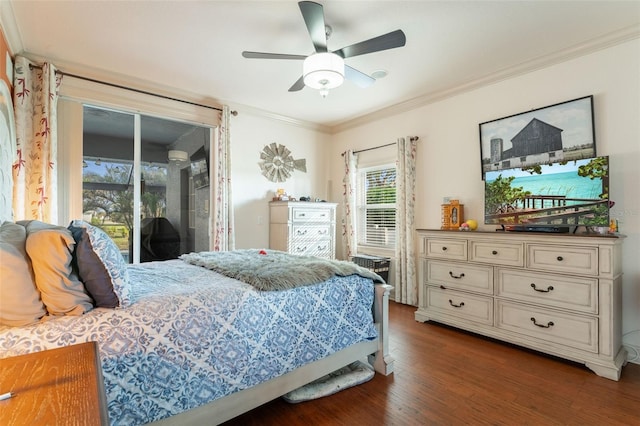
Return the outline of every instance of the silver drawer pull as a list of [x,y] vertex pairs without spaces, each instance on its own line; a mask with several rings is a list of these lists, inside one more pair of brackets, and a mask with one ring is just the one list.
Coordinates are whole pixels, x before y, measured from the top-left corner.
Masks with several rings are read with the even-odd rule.
[[547,325],[537,323],[535,317],[531,317],[530,319],[534,324],[535,325],[542,328],[549,328],[555,325],[554,324],[554,323],[550,321],[546,324]]
[[459,308],[464,306],[464,302],[459,302],[461,303],[457,305],[453,303],[451,299],[449,299],[449,302],[452,307]]
[[456,279],[460,279],[464,277],[465,275],[464,273],[460,273],[462,274],[455,276],[457,275],[454,275],[452,271],[449,271],[449,274],[452,278]]
[[563,257],[562,256],[558,256],[557,259],[559,261],[563,261]]
[[297,235],[306,235],[308,231],[309,230],[298,230],[297,233]]
[[540,292],[547,293],[555,289],[554,288],[553,286],[548,286],[546,290],[544,289],[539,289],[537,288],[535,283],[531,283],[531,286],[535,291]]
[[324,229],[325,230],[319,230],[318,233],[320,235],[324,235],[328,233],[328,230]]

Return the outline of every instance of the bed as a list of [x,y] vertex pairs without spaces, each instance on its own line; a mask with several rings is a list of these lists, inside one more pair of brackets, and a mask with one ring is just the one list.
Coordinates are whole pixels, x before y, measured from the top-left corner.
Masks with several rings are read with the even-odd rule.
[[[390,286],[374,282],[376,278],[363,269],[343,276],[331,276],[316,283],[275,290],[262,289],[248,278],[236,279],[201,261],[202,256],[215,257],[219,253],[203,253],[181,259],[132,265],[120,263],[98,228],[81,221],[74,221],[68,227],[32,222],[11,222],[7,202],[0,206],[0,241],[3,251],[0,341],[0,358],[91,341],[98,341],[110,421],[112,425],[161,424],[219,424],[357,360],[367,360],[379,374],[391,374],[394,360],[388,354],[388,298]],[[297,257],[279,252],[255,249],[225,254],[274,262],[281,271],[289,270]],[[8,274],[32,274],[34,286],[41,298],[18,293],[25,287],[15,290],[21,279],[10,280],[15,289],[6,289]],[[11,312],[9,292],[21,300],[28,300],[31,305],[17,312]],[[30,272],[9,264],[21,256],[31,259]],[[104,270],[99,278],[87,274],[86,266],[96,261]],[[29,320],[24,324],[15,319],[26,312]],[[5,154],[0,174],[9,170]],[[39,281],[57,281],[41,288]],[[15,258],[6,255],[11,250]],[[88,253],[97,259],[85,257]]]

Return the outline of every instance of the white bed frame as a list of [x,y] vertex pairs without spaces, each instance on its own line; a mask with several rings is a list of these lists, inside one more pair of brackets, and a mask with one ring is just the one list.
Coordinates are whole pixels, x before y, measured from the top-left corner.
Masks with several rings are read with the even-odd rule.
[[376,287],[374,302],[374,320],[378,329],[378,339],[357,343],[325,358],[303,366],[291,372],[249,388],[218,399],[207,404],[151,424],[156,425],[189,425],[220,424],[302,386],[308,383],[358,360],[367,359],[376,372],[386,375],[393,373],[394,359],[389,355],[388,338],[388,305],[391,286],[379,283]]

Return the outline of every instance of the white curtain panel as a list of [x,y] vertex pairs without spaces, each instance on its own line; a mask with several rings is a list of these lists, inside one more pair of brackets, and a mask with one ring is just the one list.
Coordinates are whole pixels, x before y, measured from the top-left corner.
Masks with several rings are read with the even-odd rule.
[[232,196],[231,165],[231,159],[230,150],[231,144],[230,121],[230,112],[229,107],[225,105],[220,113],[220,125],[218,129],[217,145],[216,150],[216,184],[214,189],[215,201],[213,223],[213,232],[214,238],[213,251],[227,251],[235,249],[234,223]]
[[396,216],[396,230],[397,234],[395,256],[396,260],[395,267],[395,300],[400,303],[418,306],[418,289],[416,273],[414,241],[415,221],[415,194],[417,137],[401,137],[397,141]]
[[4,80],[0,80],[0,223],[5,220],[9,221],[13,220],[13,167],[16,157],[15,115],[13,105],[11,90]]
[[357,162],[357,156],[352,150],[348,150],[343,153],[344,164],[343,191],[343,208],[342,231],[342,241],[343,255],[346,261],[357,254],[356,215],[356,184]]
[[13,164],[13,194],[14,220],[34,219],[57,224],[57,173],[58,169],[57,158],[57,110],[58,92],[61,76],[57,76],[55,66],[45,62],[42,66],[33,63],[23,56],[17,56],[15,61],[14,78],[14,100],[16,131],[16,160]]

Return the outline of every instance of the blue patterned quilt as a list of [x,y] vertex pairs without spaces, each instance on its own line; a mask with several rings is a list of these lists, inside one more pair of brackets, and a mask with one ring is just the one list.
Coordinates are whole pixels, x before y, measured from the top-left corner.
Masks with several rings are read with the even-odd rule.
[[325,357],[355,343],[377,337],[371,310],[374,294],[372,281],[359,276],[335,277],[323,283],[282,291],[261,292],[248,285],[206,269],[176,260],[127,266],[133,284],[132,306],[122,309],[97,308],[79,317],[59,317],[36,325],[23,327],[0,327],[0,358],[90,341],[98,340],[111,425],[138,425],[168,417],[289,372],[303,365]]

